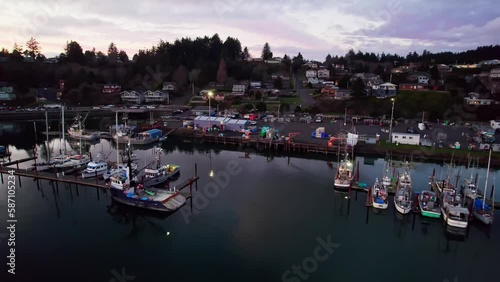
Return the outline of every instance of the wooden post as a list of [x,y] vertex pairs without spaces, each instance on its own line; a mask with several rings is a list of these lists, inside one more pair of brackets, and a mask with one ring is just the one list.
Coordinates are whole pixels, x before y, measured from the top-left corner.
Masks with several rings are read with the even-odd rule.
[[98,183],[97,169],[95,172],[95,181],[97,185]]
[[37,161],[36,157],[34,160],[35,170],[36,175],[38,175]]
[[359,165],[360,167],[359,162],[358,160],[357,165],[357,170],[356,177],[356,181],[359,182]]
[[192,198],[192,181],[193,181],[191,177],[190,181],[189,186],[190,184],[190,195]]
[[18,172],[19,170],[19,161],[16,161],[16,165]]
[[3,171],[3,167],[1,163],[0,166],[0,171],[1,183],[4,184],[4,179],[2,171]]

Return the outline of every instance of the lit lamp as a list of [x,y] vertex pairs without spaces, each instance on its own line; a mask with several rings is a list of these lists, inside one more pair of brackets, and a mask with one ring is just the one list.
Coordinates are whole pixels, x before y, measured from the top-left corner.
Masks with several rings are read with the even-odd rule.
[[214,176],[214,171],[212,170],[210,170],[209,176],[212,177]]
[[209,128],[211,128],[211,99],[213,95],[213,93],[214,92],[210,91],[207,93],[209,104]]
[[390,123],[389,136],[389,140],[391,144],[392,142],[392,129],[393,119],[394,111],[395,99],[393,98],[391,98],[392,105],[391,118]]

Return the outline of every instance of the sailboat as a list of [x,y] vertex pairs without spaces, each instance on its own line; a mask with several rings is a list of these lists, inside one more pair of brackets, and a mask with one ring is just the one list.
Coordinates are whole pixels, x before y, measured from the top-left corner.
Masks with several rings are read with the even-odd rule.
[[97,132],[88,132],[84,129],[82,129],[82,128],[87,117],[90,112],[90,110],[82,121],[80,115],[75,116],[75,121],[68,130],[68,133],[71,137],[76,139],[92,141],[100,139],[100,134]]
[[156,168],[146,168],[145,171],[144,181],[143,182],[144,186],[148,187],[162,184],[172,177],[180,172],[180,165],[170,164],[162,165],[160,158],[161,152],[161,148],[157,152],[158,154],[157,159],[157,163]]
[[[126,162],[120,163],[119,160],[119,154],[118,145],[117,143],[116,154],[116,164],[111,168],[103,174],[103,178],[106,180],[110,179],[110,177],[116,174],[118,174],[123,175],[124,171],[129,169]],[[127,156],[131,156],[133,154],[131,153],[132,149],[130,142],[125,150]],[[132,162],[132,172],[136,171],[138,167],[136,163]],[[118,112],[116,112],[116,128],[118,128]]]
[[46,146],[47,157],[45,161],[43,162],[38,162],[32,165],[33,169],[35,169],[38,171],[42,171],[47,170],[53,167],[58,163],[59,163],[59,160],[57,160],[51,159],[50,153],[49,140],[49,136],[48,131],[49,133],[48,118],[48,113],[49,112],[45,111],[46,129],[46,141],[45,148]]
[[372,205],[373,207],[379,209],[387,209],[388,207],[388,191],[386,186],[382,185],[377,178],[373,187],[372,192],[372,200],[373,198]]
[[451,175],[453,167],[454,167],[453,162],[453,156],[449,164],[447,164],[448,168],[447,176],[446,179],[435,180],[435,179],[432,180],[431,185],[438,194],[440,194],[444,192],[442,191],[446,189],[451,190],[449,189],[455,190],[455,186],[451,183]]
[[473,200],[475,200],[478,195],[478,190],[476,184],[474,180],[474,167],[473,167],[470,178],[466,178],[464,179],[464,183],[461,190],[463,196],[466,198]]
[[174,189],[170,190],[150,188],[146,188],[143,184],[137,184],[137,179],[131,179],[132,169],[131,157],[129,155],[127,164],[128,170],[126,170],[124,175],[116,175],[111,177],[110,189],[112,197],[115,201],[128,205],[153,210],[169,212],[175,211],[184,205],[186,201],[186,198]]
[[394,203],[397,211],[403,214],[407,214],[411,211],[412,205],[411,199],[412,197],[412,183],[411,176],[409,170],[409,165],[406,161],[404,164],[404,168],[403,172],[401,176],[399,176],[397,184],[396,193],[394,197]]
[[[473,211],[472,211],[474,218],[475,218],[487,225],[492,225],[494,217],[494,212],[493,207],[490,207],[486,202],[487,188],[490,168],[492,151],[490,148],[488,163],[487,171],[484,190],[484,198],[480,196],[477,196],[474,202]],[[492,193],[492,201],[494,198],[494,193]]]

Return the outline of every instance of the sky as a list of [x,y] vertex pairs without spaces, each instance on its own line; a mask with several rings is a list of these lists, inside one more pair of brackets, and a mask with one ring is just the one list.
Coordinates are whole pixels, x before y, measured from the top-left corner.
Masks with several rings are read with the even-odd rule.
[[0,47],[11,49],[15,42],[23,46],[30,37],[36,38],[46,56],[50,57],[62,53],[67,40],[77,41],[84,50],[95,48],[106,53],[109,42],[114,42],[120,50],[125,50],[130,58],[140,49],[150,48],[161,40],[172,42],[176,39],[186,37],[211,36],[216,33],[223,39],[229,36],[238,38],[244,46],[248,46],[252,56],[259,57],[264,43],[268,42],[275,56],[286,54],[294,56],[299,52],[308,60],[324,60],[327,54],[344,55],[350,48],[365,52],[406,54],[415,51],[463,51],[486,45],[500,44],[500,7],[495,0],[357,0],[344,1],[330,0],[184,0],[180,1],[164,0],[123,0],[119,1],[101,0],[16,0],[14,6],[11,0],[0,0]]

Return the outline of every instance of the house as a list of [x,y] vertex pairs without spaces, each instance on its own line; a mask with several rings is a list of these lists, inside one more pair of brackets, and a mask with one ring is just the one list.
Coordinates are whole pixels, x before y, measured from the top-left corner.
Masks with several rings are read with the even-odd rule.
[[383,98],[395,96],[397,93],[397,85],[390,83],[382,83],[384,84],[374,85],[372,87],[372,95],[376,96],[378,98]]
[[103,94],[113,94],[120,93],[121,91],[121,87],[120,85],[112,84],[107,84],[103,86],[102,91]]
[[148,90],[143,93],[145,103],[164,103],[166,100],[168,104],[169,102],[169,95],[167,92],[156,90],[158,91],[154,91]]
[[337,89],[335,95],[335,99],[339,100],[343,100],[350,99],[351,95],[350,90],[346,89]]
[[246,85],[240,84],[234,84],[232,90],[232,95],[237,96],[243,96],[245,94],[246,90]]
[[440,74],[445,73],[447,73],[452,72],[452,68],[449,66],[444,64],[441,64],[437,65],[438,70]]
[[492,79],[500,79],[500,68],[494,68],[496,69],[491,69],[490,72],[489,77]]
[[396,67],[391,70],[392,73],[394,74],[407,73],[413,70],[410,66],[399,66],[401,67]]
[[49,64],[50,64],[58,63],[58,58],[56,57],[51,57],[53,58],[48,58],[44,60],[44,63]]
[[392,143],[404,144],[413,145],[419,145],[420,143],[420,134],[405,133],[401,133],[396,132],[392,133]]
[[16,94],[14,92],[14,87],[5,82],[0,82],[0,100],[3,101],[8,101],[13,100],[16,98]]
[[145,99],[144,94],[143,92],[137,91],[122,91],[120,95],[121,95],[121,98],[124,103],[132,103],[139,104],[143,103]]
[[317,72],[317,77],[320,78],[330,78],[330,71],[327,69],[319,69]]
[[404,83],[399,85],[399,90],[413,90],[418,91],[427,90],[425,85],[420,84],[416,83]]
[[55,102],[59,100],[60,100],[60,96],[58,95],[59,91],[59,89],[52,87],[48,88],[38,88],[37,91],[36,96],[38,101],[46,101]]
[[317,76],[317,71],[315,70],[307,70],[306,73],[306,78],[316,78]]
[[321,94],[330,97],[335,97],[336,93],[336,92],[338,89],[339,88],[335,87],[326,86],[321,89]]
[[268,60],[265,60],[265,63],[270,64],[281,64],[282,62],[282,58],[276,57],[273,58]]
[[421,84],[425,84],[426,86],[429,82],[430,76],[431,78],[430,74],[423,72],[417,72],[410,74],[407,78],[407,80],[411,82],[415,82]]
[[258,81],[253,81],[251,82],[250,83],[250,88],[258,89],[262,88],[262,82]]
[[318,64],[314,62],[307,62],[305,65],[310,68],[315,69],[319,68],[318,67]]
[[163,91],[175,91],[176,89],[176,82],[164,82],[162,88]]

